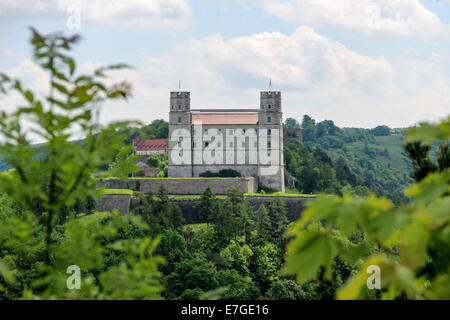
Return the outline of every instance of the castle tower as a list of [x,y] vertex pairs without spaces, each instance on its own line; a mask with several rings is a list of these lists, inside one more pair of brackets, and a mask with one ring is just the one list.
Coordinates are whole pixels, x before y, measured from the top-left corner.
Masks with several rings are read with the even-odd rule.
[[262,91],[260,94],[260,107],[258,115],[258,119],[259,129],[267,129],[267,146],[270,160],[276,156],[275,165],[271,165],[272,167],[276,167],[276,171],[270,170],[270,174],[265,174],[262,169],[266,166],[260,163],[259,168],[259,175],[260,183],[270,188],[284,192],[284,175],[283,140],[282,106],[281,101],[281,91]]
[[[191,134],[191,121],[190,98],[190,92],[177,91],[175,92],[170,92],[169,133],[168,149],[169,153],[169,157],[168,162],[169,166],[168,177],[192,177],[191,152],[191,143],[192,139]],[[182,154],[178,150],[183,146],[184,152],[189,152],[189,162],[180,164],[178,163],[173,163],[172,152],[176,152]],[[175,142],[171,137],[177,137]]]

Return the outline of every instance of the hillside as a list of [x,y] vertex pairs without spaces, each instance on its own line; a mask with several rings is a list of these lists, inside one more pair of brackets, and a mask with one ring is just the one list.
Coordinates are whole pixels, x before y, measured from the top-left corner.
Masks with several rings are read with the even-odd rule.
[[303,193],[317,193],[321,192],[333,194],[351,193],[363,196],[371,192],[388,197],[398,204],[407,200],[402,190],[413,182],[411,175],[412,163],[404,151],[404,129],[392,129],[386,126],[379,126],[373,129],[351,128],[339,128],[329,119],[318,123],[305,114],[301,123],[291,117],[285,120],[285,128],[302,128],[302,145],[285,145],[285,155],[286,169],[295,179],[296,188]]
[[404,137],[401,133],[388,136],[378,136],[366,143],[361,141],[351,142],[345,142],[342,148],[330,148],[326,149],[327,154],[335,161],[341,157],[345,159],[352,172],[373,184],[378,188],[393,191],[398,191],[402,190],[413,182],[411,175],[412,165],[410,160],[403,150]]

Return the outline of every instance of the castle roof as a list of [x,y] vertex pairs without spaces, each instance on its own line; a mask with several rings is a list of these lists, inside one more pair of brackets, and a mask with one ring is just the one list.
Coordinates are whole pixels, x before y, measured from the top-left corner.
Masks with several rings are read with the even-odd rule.
[[259,109],[191,109],[192,113],[258,113],[259,111]]
[[150,151],[163,150],[167,150],[168,148],[166,139],[160,139],[142,140],[138,137],[137,136],[133,139],[133,143],[136,151]]
[[192,123],[210,124],[214,125],[243,124],[251,124],[256,125],[258,122],[258,109],[192,109]]

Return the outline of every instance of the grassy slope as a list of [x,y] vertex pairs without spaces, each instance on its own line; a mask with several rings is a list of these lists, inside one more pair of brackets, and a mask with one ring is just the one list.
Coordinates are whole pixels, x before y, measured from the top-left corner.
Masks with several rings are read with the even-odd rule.
[[101,193],[104,195],[121,195],[125,194],[127,195],[131,195],[135,192],[133,190],[125,189],[103,189]]
[[[404,139],[403,135],[396,134],[391,136],[375,137],[376,142],[368,143],[369,154],[365,152],[365,147],[364,143],[360,141],[351,143],[345,143],[344,148],[334,149],[331,148],[326,150],[330,157],[334,160],[341,156],[346,159],[349,166],[355,174],[362,175],[365,171],[372,173],[375,179],[383,179],[387,182],[397,183],[404,188],[413,182],[410,176],[412,168],[411,162],[404,152],[403,147]],[[387,157],[384,152],[386,148],[388,152]]]

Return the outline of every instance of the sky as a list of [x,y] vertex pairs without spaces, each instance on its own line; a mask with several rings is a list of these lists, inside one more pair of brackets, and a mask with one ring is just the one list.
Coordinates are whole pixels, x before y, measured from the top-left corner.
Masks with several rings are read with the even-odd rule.
[[[90,72],[99,66],[122,62],[132,65],[132,69],[115,73],[113,78],[129,80],[133,86],[133,97],[127,101],[104,103],[101,115],[101,122],[136,119],[148,124],[155,119],[168,119],[169,92],[178,90],[179,82],[183,91],[191,91],[191,108],[259,108],[259,91],[268,90],[270,78],[273,90],[282,90],[283,118],[292,117],[300,120],[305,113],[318,121],[333,120],[338,126],[372,128],[378,125],[405,127],[424,121],[436,121],[450,115],[450,0],[178,0],[0,0],[0,71],[23,80],[24,85],[44,94],[48,88],[48,77],[31,58],[29,25],[44,33],[60,31],[68,35],[78,33],[84,38],[72,53],[76,60],[79,72]],[[16,95],[0,97],[0,109],[10,112],[22,102]]]

